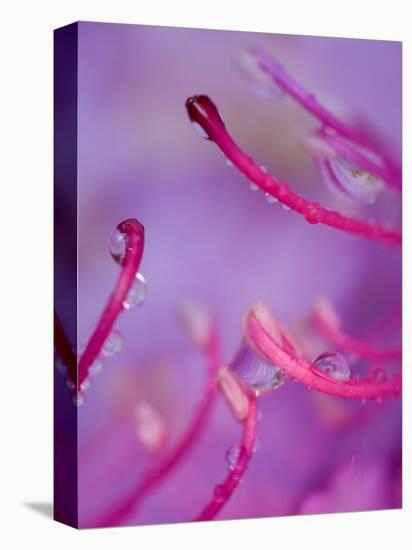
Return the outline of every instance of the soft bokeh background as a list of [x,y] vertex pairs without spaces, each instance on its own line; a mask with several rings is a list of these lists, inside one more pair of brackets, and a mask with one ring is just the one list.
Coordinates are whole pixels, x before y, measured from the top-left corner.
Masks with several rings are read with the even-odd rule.
[[[229,360],[241,336],[241,315],[258,299],[263,299],[283,322],[292,325],[306,315],[317,294],[326,294],[335,304],[349,332],[358,335],[396,313],[401,297],[401,252],[321,227],[310,227],[302,218],[275,205],[268,205],[261,193],[252,193],[241,176],[228,166],[215,146],[201,139],[190,125],[183,105],[188,96],[206,92],[217,104],[232,136],[260,163],[303,195],[348,213],[400,223],[399,200],[387,194],[373,207],[362,208],[346,205],[324,189],[313,163],[301,147],[302,139],[317,123],[289,98],[274,103],[257,96],[235,67],[240,54],[248,45],[261,45],[276,55],[294,76],[338,114],[368,122],[387,140],[387,146],[400,155],[401,131],[401,47],[399,43],[109,24],[81,23],[79,27],[79,296],[79,343],[85,343],[117,278],[118,268],[108,253],[108,240],[115,225],[127,217],[137,217],[146,227],[146,247],[141,270],[149,284],[149,295],[143,307],[123,314],[116,325],[124,337],[123,351],[105,363],[104,371],[94,379],[84,405],[79,408],[79,465],[80,524],[88,526],[88,518],[106,510],[131,489],[151,459],[137,440],[127,404],[142,394],[165,416],[172,445],[183,432],[200,397],[206,370],[201,355],[194,349],[178,318],[179,307],[187,296],[203,302],[218,316],[224,359]],[[400,506],[401,402],[352,404],[316,395],[297,384],[287,384],[261,400],[262,416],[259,426],[259,446],[240,489],[218,518],[234,518]],[[225,451],[240,438],[240,430],[220,400],[198,445],[162,486],[153,491],[130,524],[188,521],[200,511],[226,473]],[[332,406],[346,419],[362,410],[363,423],[328,423]]]

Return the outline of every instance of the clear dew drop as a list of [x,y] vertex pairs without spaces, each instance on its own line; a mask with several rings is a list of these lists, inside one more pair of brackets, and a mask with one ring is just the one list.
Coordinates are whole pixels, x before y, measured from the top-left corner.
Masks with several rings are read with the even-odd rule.
[[265,196],[266,196],[266,200],[269,204],[273,204],[277,202],[278,202],[277,199],[268,193],[266,193]]
[[231,446],[227,451],[225,456],[227,462],[229,466],[229,469],[234,470],[236,466],[236,464],[240,455],[240,451],[239,447],[235,446]]
[[285,95],[282,89],[278,87],[271,77],[264,72],[260,67],[256,58],[251,52],[245,51],[240,55],[238,62],[238,67],[241,74],[247,81],[258,95],[264,98],[274,100],[282,99]]
[[256,191],[260,188],[257,185],[252,182],[249,185],[251,191]]
[[103,367],[103,361],[99,358],[97,358],[90,367],[89,372],[92,376],[96,376],[102,371]]
[[210,139],[209,135],[208,134],[202,126],[196,121],[193,121],[192,119],[191,123],[193,127],[202,138],[206,139]]
[[83,392],[89,389],[91,385],[91,384],[90,380],[87,379],[86,378],[80,386],[80,390]]
[[317,357],[312,363],[311,367],[314,372],[320,376],[340,382],[348,382],[351,377],[350,366],[346,359],[340,354],[336,352],[325,352]]
[[231,369],[258,395],[278,388],[284,383],[285,378],[280,368],[266,361],[253,350],[249,346],[246,342],[243,342],[230,365]]
[[113,232],[110,238],[109,245],[109,251],[116,263],[122,264],[126,253],[127,240],[125,236],[117,227]]
[[141,273],[136,273],[136,279],[133,283],[129,291],[127,296],[123,302],[123,309],[128,310],[133,309],[141,305],[145,300],[147,296],[148,290],[146,279],[144,277]]
[[318,163],[323,181],[332,193],[344,199],[362,204],[371,204],[375,203],[385,184],[371,173],[361,169],[343,157],[336,155],[335,157],[322,159]]
[[77,392],[76,394],[72,396],[72,400],[74,405],[78,407],[84,404],[85,400],[85,397],[83,393],[81,392]]
[[121,334],[117,330],[113,329],[110,333],[103,345],[102,350],[102,354],[109,357],[113,356],[117,353],[122,349],[123,341]]

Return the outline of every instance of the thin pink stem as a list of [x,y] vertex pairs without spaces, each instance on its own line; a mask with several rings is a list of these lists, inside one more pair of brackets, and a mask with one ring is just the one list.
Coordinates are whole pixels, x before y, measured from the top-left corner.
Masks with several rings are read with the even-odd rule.
[[239,448],[239,455],[235,463],[230,470],[226,478],[222,484],[216,486],[211,500],[193,521],[208,521],[214,519],[229,500],[235,490],[243,478],[253,455],[256,437],[257,417],[257,402],[255,394],[249,393],[249,399],[250,401],[248,414],[246,418],[243,422],[244,427],[242,437]]
[[79,361],[78,368],[78,373],[77,390],[79,390],[82,383],[87,377],[90,368],[95,360],[99,356],[102,347],[108,336],[118,316],[123,310],[123,304],[134,281],[142,258],[144,247],[144,228],[142,224],[135,219],[129,219],[120,223],[117,228],[126,238],[126,248],[124,257],[122,261],[122,268],[118,280],[105,308],[91,337]]
[[332,395],[357,400],[365,400],[374,399],[381,400],[385,398],[399,396],[402,389],[402,378],[400,373],[387,380],[380,382],[376,382],[367,379],[353,380],[346,382],[336,381],[329,377],[320,375],[317,369],[304,359],[293,356],[280,347],[259,320],[253,310],[247,315],[245,325],[246,335],[257,349],[275,365],[283,370],[286,375],[312,389]]
[[124,502],[97,521],[96,526],[120,525],[131,513],[135,511],[146,495],[165,479],[190,451],[200,436],[210,415],[217,391],[216,380],[216,375],[220,366],[220,346],[216,328],[213,327],[204,349],[208,365],[206,386],[201,400],[194,415],[190,425],[182,437],[171,451],[155,465],[150,467],[142,479]]
[[382,362],[402,359],[402,350],[398,348],[380,348],[367,343],[347,335],[342,329],[332,326],[315,310],[313,310],[310,317],[312,323],[323,336],[336,347],[353,353],[360,357],[369,360]]
[[187,99],[186,106],[191,122],[200,125],[209,140],[214,141],[228,159],[252,182],[266,193],[296,212],[304,216],[309,224],[324,224],[339,230],[383,242],[389,245],[400,245],[402,238],[400,232],[377,224],[373,224],[345,216],[337,212],[329,210],[300,196],[289,189],[288,184],[277,180],[256,164],[249,156],[245,154],[233,140],[227,131],[216,107],[207,96],[195,96]]
[[[340,135],[352,141],[361,147],[365,147],[382,159],[384,166],[380,170],[375,163],[371,163],[366,156],[360,153],[353,155],[355,153],[351,147],[342,147],[342,154],[346,154],[365,169],[369,170],[373,173],[381,176],[384,181],[392,186],[399,191],[401,190],[402,180],[400,171],[387,156],[382,153],[378,153],[371,145],[362,133],[355,128],[339,119],[321,104],[319,103],[314,95],[306,90],[295,80],[289,75],[282,65],[266,52],[261,49],[255,48],[250,51],[261,70],[267,75],[286,93],[292,97],[307,111],[314,116],[324,125],[335,130]],[[341,140],[335,139],[337,145],[341,145]]]

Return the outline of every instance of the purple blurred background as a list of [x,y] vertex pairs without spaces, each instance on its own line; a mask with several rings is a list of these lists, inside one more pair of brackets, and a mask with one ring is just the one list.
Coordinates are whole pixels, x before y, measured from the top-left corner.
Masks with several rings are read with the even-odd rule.
[[[258,45],[273,53],[295,77],[340,116],[369,122],[399,156],[401,144],[401,43],[111,24],[79,23],[79,167],[78,320],[80,345],[86,342],[113,287],[119,268],[110,257],[107,240],[118,222],[136,216],[146,227],[146,245],[141,271],[148,281],[149,293],[143,307],[123,314],[116,325],[125,340],[122,352],[105,362],[104,371],[96,378],[79,413],[79,523],[88,527],[88,518],[106,510],[131,489],[151,459],[137,441],[129,408],[136,396],[145,396],[166,418],[171,445],[185,429],[201,394],[205,372],[204,359],[191,343],[178,318],[179,308],[186,298],[197,299],[217,314],[225,361],[230,359],[241,336],[241,315],[258,299],[264,300],[279,319],[291,326],[304,317],[318,294],[329,296],[341,315],[348,332],[356,336],[394,312],[401,302],[401,251],[321,227],[311,227],[302,218],[275,205],[267,204],[261,193],[251,193],[245,179],[228,166],[214,144],[202,140],[191,127],[183,104],[189,95],[205,92],[216,102],[231,134],[253,158],[304,196],[353,215],[400,223],[400,203],[389,194],[370,207],[349,206],[325,190],[315,166],[300,144],[316,122],[289,98],[271,102],[256,95],[237,69],[237,59],[246,47]],[[318,395],[297,384],[288,384],[261,399],[262,416],[258,432],[259,446],[241,487],[218,517],[222,519],[400,507],[401,401],[360,405]],[[130,524],[164,523],[191,520],[203,507],[227,470],[225,452],[240,439],[240,429],[220,399],[200,442],[166,481],[149,495]],[[344,418],[362,409],[368,420],[353,427],[324,420],[322,405],[339,410]]]

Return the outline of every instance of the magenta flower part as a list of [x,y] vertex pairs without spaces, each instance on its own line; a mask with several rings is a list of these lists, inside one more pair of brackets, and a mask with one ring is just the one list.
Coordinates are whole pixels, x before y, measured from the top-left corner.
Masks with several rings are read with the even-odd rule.
[[[59,521],[81,528],[286,516],[297,514],[397,508],[402,506],[402,358],[401,271],[402,255],[401,84],[401,43],[382,42],[122,25],[81,23],[57,31],[62,50],[56,58],[55,289],[54,341],[55,345],[55,517]],[[68,170],[67,32],[73,55],[72,169]],[[266,103],[242,90],[233,61],[244,51],[242,71]],[[187,96],[194,82],[206,86],[217,105],[206,95]],[[332,82],[343,93],[334,99],[321,94]],[[327,106],[333,104],[345,106],[345,116]],[[276,51],[288,62],[283,67],[271,53]],[[106,258],[108,226],[113,230]]]
[[190,97],[186,102],[186,108],[190,119],[197,129],[200,127],[205,138],[216,143],[226,157],[251,182],[275,200],[280,202],[294,211],[304,216],[307,222],[311,224],[323,224],[345,232],[383,242],[389,245],[401,245],[401,233],[396,230],[388,228],[382,225],[370,223],[343,215],[304,198],[290,190],[288,184],[277,180],[254,162],[248,155],[244,153],[230,136],[216,107],[209,97],[202,95]]
[[258,67],[272,79],[277,86],[293,98],[325,127],[334,131],[333,133],[323,130],[320,135],[324,138],[325,142],[331,146],[343,156],[350,159],[358,166],[371,173],[376,175],[389,185],[396,189],[401,191],[402,181],[401,169],[384,152],[376,150],[365,135],[356,128],[339,119],[319,102],[314,95],[306,90],[295,80],[291,77],[279,62],[262,49],[254,48],[249,51],[255,59]]
[[116,285],[86,346],[86,347],[79,360],[78,366],[77,389],[80,392],[81,386],[87,377],[91,366],[100,353],[102,348],[114,325],[118,316],[124,310],[124,303],[135,279],[143,255],[144,245],[144,228],[142,224],[135,219],[129,219],[120,223],[116,228],[125,239],[124,256],[115,258],[121,265],[121,271]]
[[91,524],[98,526],[119,525],[123,524],[129,515],[137,510],[145,496],[164,480],[187,456],[201,435],[208,421],[216,396],[216,376],[221,363],[220,356],[220,345],[216,326],[212,325],[209,330],[207,340],[203,341],[201,346],[207,362],[207,378],[203,393],[196,410],[186,431],[171,450],[160,457],[159,461],[151,465],[127,498],[118,505],[111,508],[107,514],[91,521]]
[[337,317],[330,304],[324,300],[321,300],[316,303],[312,309],[311,314],[311,321],[315,328],[335,347],[352,353],[359,357],[367,360],[380,362],[393,361],[401,362],[402,356],[402,350],[399,348],[383,348],[355,338],[345,333],[342,328],[340,321]]
[[214,519],[229,500],[243,478],[247,469],[254,452],[256,438],[257,416],[257,401],[255,395],[249,392],[249,408],[247,416],[243,421],[243,432],[236,461],[231,466],[225,480],[214,488],[213,495],[210,501],[205,507],[194,519],[196,521],[208,521]]
[[382,400],[389,397],[400,397],[402,388],[402,377],[400,372],[382,381],[376,381],[369,377],[365,379],[353,379],[343,382],[327,376],[313,364],[298,356],[293,355],[284,348],[278,336],[278,331],[275,329],[277,322],[263,303],[258,303],[248,313],[245,320],[245,332],[249,342],[254,347],[270,361],[283,371],[285,375],[309,388],[338,397],[357,400]]

